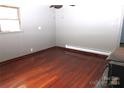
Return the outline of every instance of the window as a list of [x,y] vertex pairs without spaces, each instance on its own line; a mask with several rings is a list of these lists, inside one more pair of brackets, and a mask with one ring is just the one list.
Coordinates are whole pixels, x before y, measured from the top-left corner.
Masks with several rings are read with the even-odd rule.
[[20,31],[20,23],[19,12],[19,8],[18,7],[14,7],[10,6],[0,5],[0,32],[11,32]]

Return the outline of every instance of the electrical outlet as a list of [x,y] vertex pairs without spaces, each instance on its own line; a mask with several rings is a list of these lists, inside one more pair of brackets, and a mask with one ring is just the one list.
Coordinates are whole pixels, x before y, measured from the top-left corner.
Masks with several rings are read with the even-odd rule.
[[31,47],[30,52],[33,52],[33,48],[32,49]]

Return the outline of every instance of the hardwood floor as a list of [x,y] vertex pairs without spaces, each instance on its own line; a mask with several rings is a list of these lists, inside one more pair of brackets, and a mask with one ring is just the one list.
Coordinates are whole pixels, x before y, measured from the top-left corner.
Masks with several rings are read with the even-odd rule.
[[102,56],[88,53],[75,51],[57,47],[53,47],[53,48],[48,49],[34,54],[19,58],[18,58],[15,60],[11,60],[0,64],[0,87],[3,88],[14,88],[18,87],[21,88],[75,88],[90,87],[94,87],[101,76],[103,72],[106,65],[105,56]]

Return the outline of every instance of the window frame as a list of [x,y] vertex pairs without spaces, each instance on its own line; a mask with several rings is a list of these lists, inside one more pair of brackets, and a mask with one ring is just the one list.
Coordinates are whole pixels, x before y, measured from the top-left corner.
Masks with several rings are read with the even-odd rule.
[[21,25],[20,12],[20,8],[18,7],[6,5],[0,5],[0,7],[8,8],[13,9],[17,9],[17,19],[5,18],[7,19],[0,19],[1,20],[18,20],[19,24],[19,31],[4,31],[6,32],[2,31],[1,30],[1,25],[0,28],[0,33],[8,33],[17,32],[21,32]]

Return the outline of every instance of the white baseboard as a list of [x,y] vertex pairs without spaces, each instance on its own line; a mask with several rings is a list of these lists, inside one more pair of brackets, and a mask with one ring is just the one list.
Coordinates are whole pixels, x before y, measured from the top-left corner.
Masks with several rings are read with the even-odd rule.
[[71,49],[82,51],[87,52],[98,54],[102,55],[106,55],[107,56],[111,54],[111,52],[100,51],[99,49],[99,51],[97,50],[85,48],[81,48],[72,46],[67,45],[64,47]]

